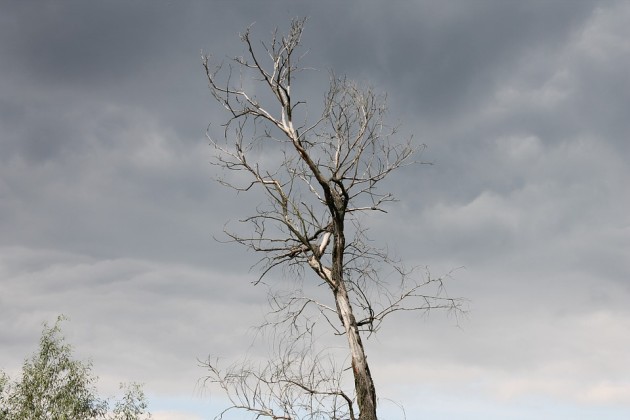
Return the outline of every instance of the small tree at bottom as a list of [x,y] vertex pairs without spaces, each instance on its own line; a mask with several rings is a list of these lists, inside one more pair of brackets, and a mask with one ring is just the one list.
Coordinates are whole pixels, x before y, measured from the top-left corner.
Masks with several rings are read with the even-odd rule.
[[94,419],[131,420],[150,419],[144,394],[138,383],[125,387],[125,394],[121,400],[116,402],[113,414],[109,412],[109,400],[98,397],[95,385],[98,378],[92,374],[92,363],[73,359],[72,347],[66,343],[61,331],[61,323],[65,318],[61,315],[51,328],[45,323],[39,345],[39,351],[24,362],[21,379],[14,382],[2,371],[0,371],[0,420],[90,420]]

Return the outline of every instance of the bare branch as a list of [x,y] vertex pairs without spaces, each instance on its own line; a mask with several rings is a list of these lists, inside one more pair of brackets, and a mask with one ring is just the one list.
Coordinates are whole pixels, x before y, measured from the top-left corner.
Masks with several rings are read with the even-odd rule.
[[[214,163],[222,172],[218,182],[239,192],[261,191],[265,199],[250,215],[241,220],[248,234],[225,230],[228,241],[240,244],[262,255],[259,261],[261,276],[253,283],[258,284],[276,268],[291,271],[295,289],[287,293],[275,291],[270,296],[271,317],[262,325],[288,331],[290,340],[311,338],[320,324],[330,327],[333,334],[345,336],[351,370],[339,370],[329,357],[292,347],[283,347],[277,358],[262,366],[238,365],[223,372],[209,362],[210,381],[219,385],[229,396],[235,409],[248,411],[258,418],[266,417],[275,419],[320,418],[376,420],[376,392],[367,361],[361,336],[376,333],[386,318],[395,313],[418,312],[440,309],[460,313],[464,311],[462,300],[451,298],[444,292],[443,279],[417,275],[415,270],[408,271],[385,250],[372,247],[360,220],[362,215],[375,211],[386,213],[386,205],[397,200],[392,194],[381,189],[382,182],[392,173],[415,162],[413,156],[418,150],[411,138],[400,140],[396,129],[385,124],[387,113],[386,96],[331,73],[321,112],[309,121],[308,100],[299,97],[291,87],[302,70],[301,43],[306,19],[294,19],[285,35],[275,31],[270,42],[259,45],[252,41],[250,27],[240,36],[247,53],[226,63],[213,64],[210,56],[203,55],[202,60],[211,94],[228,115],[221,138],[206,134],[216,153]],[[342,372],[351,372],[354,380],[354,393],[343,390]],[[383,275],[384,270],[391,270],[399,279]],[[304,278],[305,289],[297,285]]]

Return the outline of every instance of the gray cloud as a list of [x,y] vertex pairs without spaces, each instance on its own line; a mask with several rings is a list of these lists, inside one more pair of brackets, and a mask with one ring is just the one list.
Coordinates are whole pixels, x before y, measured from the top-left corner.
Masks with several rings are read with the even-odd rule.
[[[209,354],[231,357],[249,349],[248,327],[257,323],[264,308],[265,289],[250,287],[256,256],[213,240],[228,222],[244,216],[260,197],[235,195],[211,181],[216,174],[204,131],[210,122],[214,130],[226,117],[209,98],[199,58],[202,49],[218,59],[243,53],[237,34],[248,25],[263,39],[294,16],[309,15],[304,41],[308,51],[306,63],[323,71],[306,73],[299,93],[319,107],[330,68],[388,93],[391,122],[429,146],[421,158],[434,164],[405,168],[387,184],[402,201],[391,206],[389,214],[365,219],[375,240],[385,243],[410,264],[427,265],[436,276],[461,266],[448,285],[449,294],[471,298],[471,315],[454,329],[455,320],[438,314],[421,319],[401,317],[384,327],[385,335],[367,343],[379,386],[396,402],[439,418],[510,418],[578,418],[578,411],[605,418],[626,418],[628,395],[626,357],[630,266],[627,261],[630,199],[626,193],[629,86],[627,74],[630,7],[624,2],[503,2],[499,1],[294,3],[221,1],[180,3],[69,2],[41,5],[24,2],[5,3],[0,14],[0,331],[0,361],[12,373],[35,344],[42,323],[62,312],[73,318],[67,329],[80,355],[92,356],[108,390],[123,380],[142,380],[155,401],[182,401],[159,408],[174,418],[199,402],[197,380],[204,374],[195,361]],[[538,410],[527,402],[531,397],[547,400]]]

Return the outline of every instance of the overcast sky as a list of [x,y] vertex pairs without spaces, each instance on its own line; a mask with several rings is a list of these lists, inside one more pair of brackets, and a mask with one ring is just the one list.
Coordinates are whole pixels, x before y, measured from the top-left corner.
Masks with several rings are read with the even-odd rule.
[[[71,319],[63,326],[79,357],[92,359],[104,393],[114,393],[119,382],[143,381],[156,419],[212,419],[223,403],[221,394],[204,390],[197,381],[205,375],[197,360],[211,355],[228,358],[247,353],[252,337],[249,327],[258,323],[265,309],[265,289],[252,287],[254,254],[214,241],[226,222],[247,214],[248,201],[216,184],[205,128],[225,121],[225,114],[211,99],[200,60],[201,49],[220,58],[244,53],[237,34],[251,23],[254,37],[268,40],[274,27],[285,28],[293,16],[309,16],[304,41],[308,66],[345,75],[387,93],[391,123],[401,123],[400,133],[428,146],[422,158],[433,163],[404,169],[387,184],[401,200],[373,222],[373,237],[408,262],[441,274],[462,266],[447,284],[449,295],[469,298],[469,316],[459,321],[437,312],[427,317],[400,316],[383,326],[383,335],[365,343],[386,418],[403,418],[395,403],[404,404],[408,419],[626,419],[630,417],[630,56],[630,2],[624,1],[245,1],[217,1],[3,1],[0,10],[0,367],[15,375],[24,357],[35,350],[43,322],[63,313]],[[315,76],[302,87],[303,96],[321,104],[326,78]]]

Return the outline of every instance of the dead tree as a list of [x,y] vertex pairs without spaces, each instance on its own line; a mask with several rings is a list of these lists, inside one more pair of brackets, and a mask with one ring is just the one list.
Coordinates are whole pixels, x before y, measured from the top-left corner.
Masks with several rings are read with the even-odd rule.
[[[224,387],[235,407],[272,419],[322,418],[376,420],[377,394],[366,356],[362,336],[376,332],[385,317],[397,311],[425,311],[436,308],[459,310],[461,302],[442,293],[442,279],[414,275],[389,259],[388,252],[369,246],[359,216],[373,211],[384,212],[383,205],[394,200],[393,196],[380,190],[381,182],[395,170],[412,163],[416,150],[411,140],[397,141],[394,130],[385,124],[385,98],[346,79],[331,75],[329,87],[317,118],[311,119],[313,104],[297,96],[294,81],[305,69],[302,64],[301,41],[305,19],[295,19],[285,35],[275,32],[269,43],[253,43],[249,28],[241,36],[246,53],[225,63],[214,63],[207,54],[202,57],[211,93],[229,116],[220,140],[209,134],[208,138],[216,151],[216,164],[226,171],[222,183],[243,193],[259,188],[268,200],[243,221],[250,227],[245,234],[225,231],[231,240],[262,254],[263,269],[259,282],[275,267],[290,267],[314,273],[312,282],[327,285],[330,303],[299,293],[272,297],[277,326],[287,322],[304,334],[314,325],[298,324],[309,306],[316,309],[335,333],[345,335],[354,384],[354,392],[343,391],[342,366],[332,373],[333,364],[322,365],[322,357],[308,357],[311,363],[308,368],[298,362],[307,356],[308,349],[285,351],[267,366],[257,370],[241,365],[223,372],[213,363],[208,364],[211,373],[209,379]],[[393,266],[401,279],[394,282],[381,278],[383,264]]]

